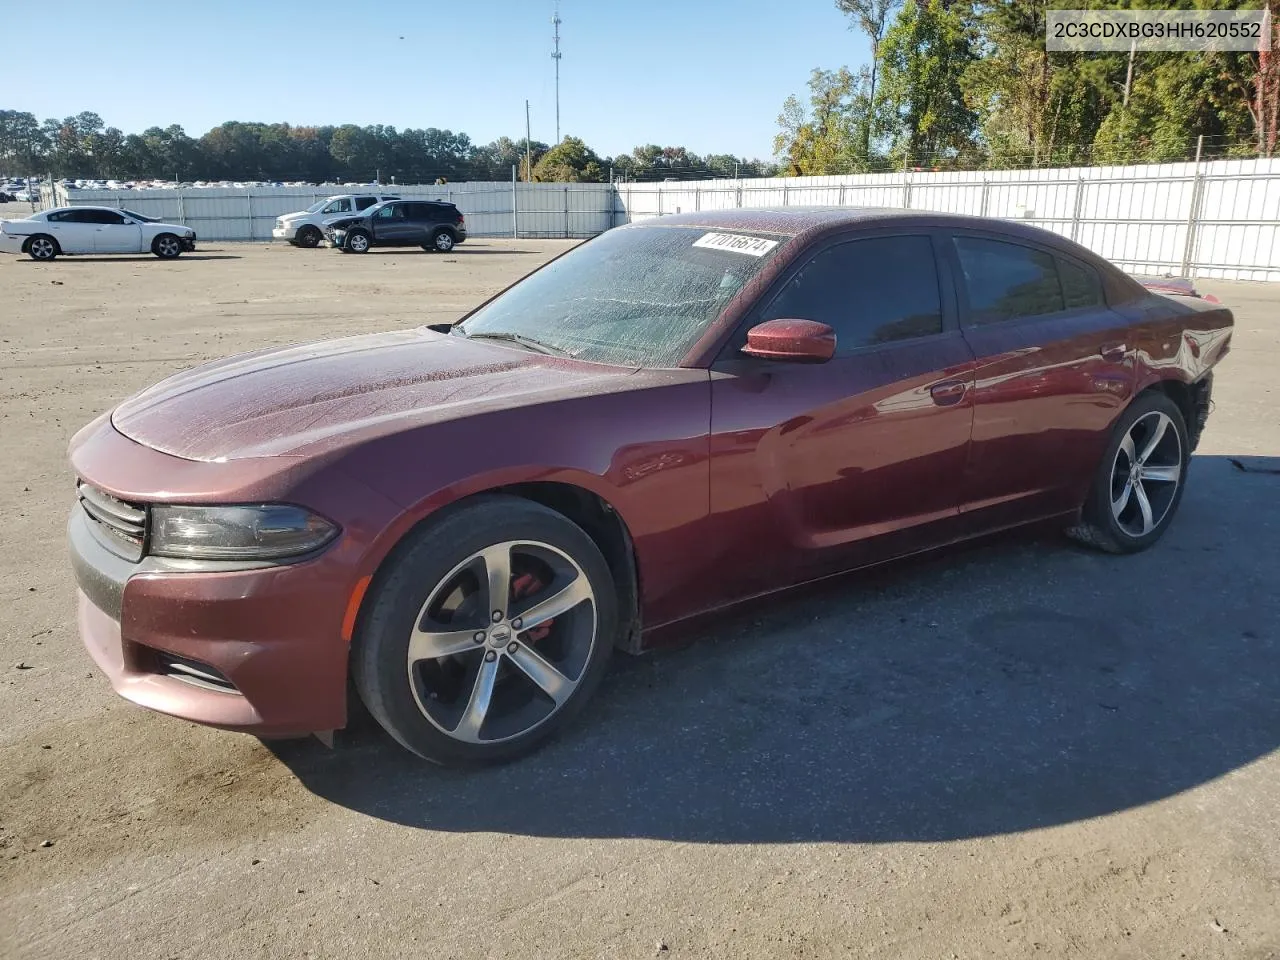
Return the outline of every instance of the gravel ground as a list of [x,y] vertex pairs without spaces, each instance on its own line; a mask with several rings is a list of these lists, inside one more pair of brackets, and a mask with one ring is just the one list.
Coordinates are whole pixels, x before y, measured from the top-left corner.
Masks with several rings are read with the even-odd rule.
[[449,773],[416,762],[372,729],[357,729],[333,752],[310,740],[270,745],[152,715],[116,699],[77,643],[63,527],[72,492],[64,451],[71,433],[101,410],[174,370],[230,353],[274,344],[446,320],[566,247],[564,242],[473,240],[446,257],[396,251],[356,257],[259,245],[215,245],[180,260],[68,258],[47,265],[0,257],[0,499],[7,522],[0,562],[0,956],[65,958],[670,957],[1280,957],[1280,428],[1273,374],[1280,364],[1280,286],[1203,283],[1238,311],[1234,351],[1219,370],[1217,400],[1178,519],[1160,547],[1134,558],[1099,557],[1043,531],[1007,536],[799,593],[706,626],[693,647],[637,660],[619,658],[595,704],[565,738],[523,763],[479,773]]

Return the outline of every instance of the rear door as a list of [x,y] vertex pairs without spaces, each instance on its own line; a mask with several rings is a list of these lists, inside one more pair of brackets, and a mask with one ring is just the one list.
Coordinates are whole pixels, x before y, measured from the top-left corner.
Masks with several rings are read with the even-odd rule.
[[94,233],[96,226],[91,220],[92,210],[82,208],[67,210],[49,214],[47,221],[50,233],[57,241],[62,252],[70,254],[79,253],[92,253],[94,249]]
[[1134,352],[1126,320],[1108,308],[1100,277],[1092,266],[1049,247],[982,231],[953,231],[947,248],[956,274],[963,332],[977,359],[973,443],[962,496],[963,511],[985,511],[992,526],[1050,515],[1079,506],[1105,444],[1110,424],[1129,399],[1134,384]]
[[[936,256],[937,239],[929,232],[897,231],[842,239],[823,245],[791,271],[748,319],[712,369],[711,506],[724,583],[738,596],[908,552],[946,540],[945,523],[958,515],[959,486],[967,458],[971,430],[973,357],[956,324],[951,282]],[[741,355],[747,329],[761,321],[783,317],[824,321],[837,331],[836,357],[822,365],[771,361]]]
[[141,227],[122,214],[107,210],[90,211],[96,221],[93,235],[94,251],[101,253],[142,253],[142,234]]

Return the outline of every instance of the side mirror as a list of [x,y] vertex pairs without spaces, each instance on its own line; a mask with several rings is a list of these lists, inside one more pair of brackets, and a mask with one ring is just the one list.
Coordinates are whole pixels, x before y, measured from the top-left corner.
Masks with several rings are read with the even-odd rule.
[[801,319],[774,319],[759,324],[748,331],[747,343],[740,352],[750,356],[780,361],[819,363],[826,362],[833,357],[836,346],[836,334],[829,325],[816,321]]

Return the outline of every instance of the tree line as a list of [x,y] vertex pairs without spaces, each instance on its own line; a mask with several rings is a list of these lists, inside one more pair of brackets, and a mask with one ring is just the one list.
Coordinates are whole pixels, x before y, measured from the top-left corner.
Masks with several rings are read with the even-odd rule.
[[[1170,7],[1166,0],[1061,0],[834,0],[869,43],[871,64],[859,70],[814,68],[807,98],[788,97],[777,120],[776,152],[784,175],[819,175],[921,166],[948,169],[1156,162],[1190,159],[1199,147],[1210,157],[1274,156],[1280,112],[1280,0],[1264,0],[1272,14],[1275,52],[1197,53],[1171,52],[1081,53],[1046,51],[1046,15],[1051,8],[1157,9]],[[1192,0],[1175,6],[1214,9],[1258,6],[1258,0]]]
[[771,175],[776,168],[770,163],[722,154],[700,156],[681,147],[637,146],[631,153],[613,157],[599,155],[577,137],[567,137],[557,145],[501,137],[486,145],[475,145],[466,134],[434,128],[401,130],[385,125],[293,126],[286,123],[226,122],[195,138],[178,125],[152,127],[139,134],[125,134],[93,112],[39,122],[32,113],[0,109],[0,175],[50,174],[59,178],[132,180],[370,182],[379,176],[383,182],[421,183],[509,179],[515,166],[521,179],[548,182],[603,182],[609,179],[649,179]]

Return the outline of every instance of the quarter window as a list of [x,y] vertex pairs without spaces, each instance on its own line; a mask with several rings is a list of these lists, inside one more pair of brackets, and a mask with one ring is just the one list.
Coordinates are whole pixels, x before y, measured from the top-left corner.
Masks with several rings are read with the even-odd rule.
[[864,239],[839,244],[816,254],[772,301],[760,320],[792,318],[813,320],[828,324],[836,332],[837,356],[867,346],[938,334],[943,328],[938,278],[932,243],[928,236],[902,236]]
[[972,325],[984,325],[1013,319],[1053,313],[1064,309],[1064,300],[1054,257],[1042,251],[1014,243],[960,236],[953,238],[960,265],[969,307],[968,322]]
[[1071,309],[1093,307],[1104,307],[1106,303],[1099,276],[1093,268],[1063,259],[1056,259],[1066,308]]

